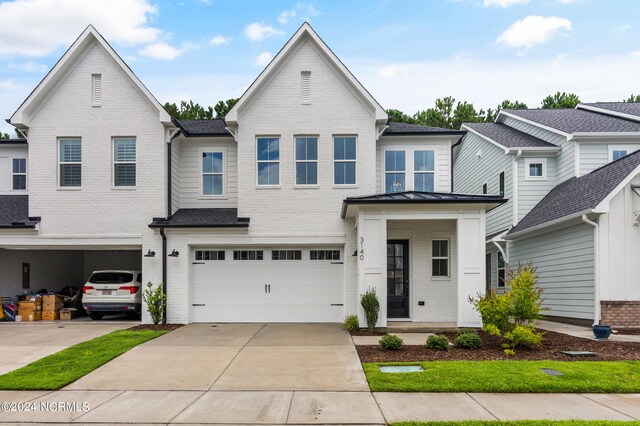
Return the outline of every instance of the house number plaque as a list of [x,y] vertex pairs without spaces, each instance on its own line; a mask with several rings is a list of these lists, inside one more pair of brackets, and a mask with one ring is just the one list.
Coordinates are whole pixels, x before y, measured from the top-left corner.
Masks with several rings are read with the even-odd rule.
[[360,247],[361,245],[360,252],[360,257],[359,255],[360,260],[364,260],[364,251],[363,247],[364,243],[364,239],[362,236],[360,239]]

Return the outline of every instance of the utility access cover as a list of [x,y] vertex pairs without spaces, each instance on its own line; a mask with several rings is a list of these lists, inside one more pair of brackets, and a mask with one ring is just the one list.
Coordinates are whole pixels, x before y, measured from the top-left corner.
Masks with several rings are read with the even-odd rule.
[[382,373],[409,373],[425,371],[424,370],[422,366],[380,366],[379,368]]
[[562,376],[565,374],[563,373],[553,369],[549,369],[543,368],[544,369],[539,369],[543,372],[548,375],[555,376]]

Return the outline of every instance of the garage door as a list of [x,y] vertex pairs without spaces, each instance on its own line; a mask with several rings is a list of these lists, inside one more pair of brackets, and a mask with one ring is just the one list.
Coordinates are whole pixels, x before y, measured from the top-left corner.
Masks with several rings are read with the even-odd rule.
[[199,248],[191,250],[190,296],[191,322],[341,322],[343,315],[343,252],[338,248],[318,249],[240,248],[234,249]]

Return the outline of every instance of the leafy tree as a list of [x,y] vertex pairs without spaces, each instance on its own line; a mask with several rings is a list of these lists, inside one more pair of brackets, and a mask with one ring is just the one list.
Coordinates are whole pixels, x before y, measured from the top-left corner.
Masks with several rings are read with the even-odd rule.
[[10,139],[10,135],[8,133],[4,133],[0,132],[0,139]]
[[388,109],[386,111],[389,116],[390,120],[394,122],[414,124],[416,120],[412,117],[399,110],[395,109]]
[[446,128],[451,129],[459,129],[463,122],[480,122],[485,121],[486,112],[482,110],[477,111],[472,104],[465,101],[456,103],[455,98],[449,96],[441,99],[436,99],[435,106],[426,110],[417,112],[414,116],[415,123],[429,126]]
[[190,100],[191,101],[181,101],[179,107],[174,103],[165,103],[164,108],[171,116],[177,119],[212,119],[214,116],[214,110],[210,106],[205,109],[203,106]]
[[633,95],[633,93],[629,98],[623,101],[624,102],[636,103],[640,103],[640,94],[636,95]]
[[232,98],[225,101],[219,101],[214,107],[216,114],[215,118],[219,119],[223,119],[238,101],[240,98]]
[[545,109],[568,108],[574,108],[581,102],[579,98],[575,93],[557,92],[556,94],[545,97],[542,102],[542,108]]
[[518,101],[513,102],[509,100],[504,100],[501,104],[497,106],[495,110],[489,108],[486,112],[484,119],[485,122],[494,122],[499,112],[504,109],[525,109],[529,107],[525,103]]

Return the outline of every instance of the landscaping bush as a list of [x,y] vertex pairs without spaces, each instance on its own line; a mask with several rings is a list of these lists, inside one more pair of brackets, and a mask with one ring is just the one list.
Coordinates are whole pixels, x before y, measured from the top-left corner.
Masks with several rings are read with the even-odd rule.
[[472,332],[468,332],[463,334],[459,334],[456,338],[454,342],[456,346],[467,349],[478,349],[481,345],[481,340],[479,335],[474,331]]
[[401,349],[404,344],[403,339],[395,335],[389,334],[385,334],[380,340],[379,342],[382,348],[386,350],[397,350]]
[[481,314],[483,322],[483,330],[490,334],[504,338],[508,341],[503,345],[506,354],[513,355],[515,348],[523,344],[540,345],[544,336],[535,329],[546,308],[542,308],[542,289],[537,287],[538,275],[536,269],[531,262],[525,265],[519,264],[516,272],[509,269],[507,283],[509,290],[501,295],[492,290],[488,294],[469,299],[477,311]]
[[357,315],[350,315],[346,316],[343,323],[343,327],[346,331],[350,332],[354,332],[359,330],[360,326],[359,324],[359,320]]
[[426,344],[427,348],[438,350],[447,351],[449,350],[449,341],[447,337],[443,335],[432,335],[427,339]]
[[366,292],[361,298],[361,305],[364,310],[367,323],[367,328],[370,333],[373,333],[375,326],[377,322],[380,308],[380,304],[378,299],[374,288],[369,288]]
[[457,335],[458,336],[465,334],[478,334],[477,329],[471,328],[462,328],[458,330]]
[[162,321],[166,305],[166,294],[164,293],[162,284],[158,284],[155,288],[151,282],[148,282],[147,287],[143,293],[143,299],[151,316],[154,325],[158,325]]

